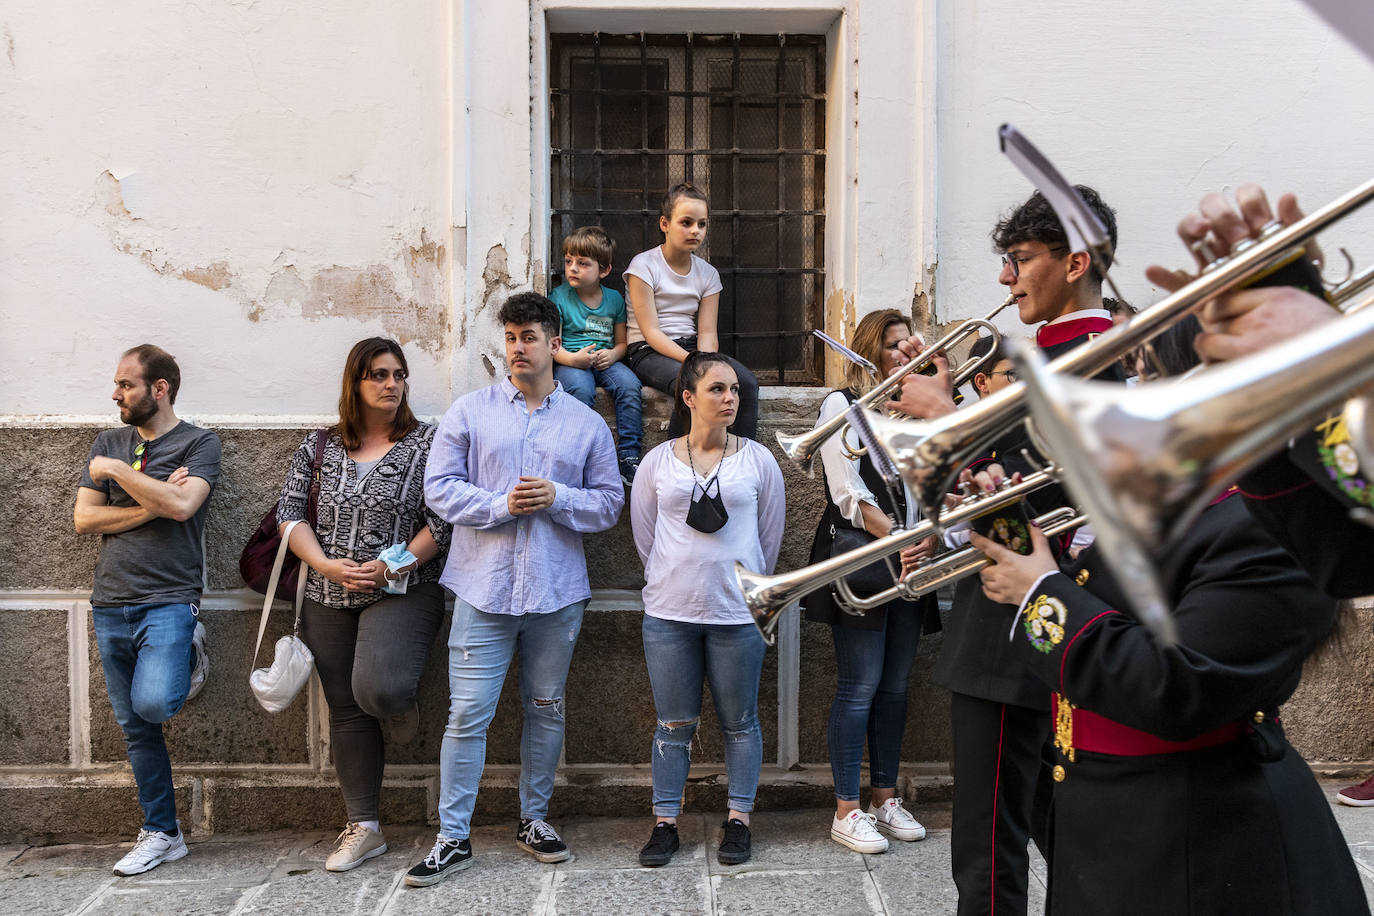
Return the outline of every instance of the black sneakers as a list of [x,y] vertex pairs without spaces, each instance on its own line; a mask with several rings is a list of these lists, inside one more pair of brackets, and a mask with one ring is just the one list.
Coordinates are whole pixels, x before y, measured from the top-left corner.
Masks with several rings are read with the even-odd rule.
[[641,460],[638,456],[626,456],[620,458],[618,463],[621,478],[624,486],[631,488]]
[[654,827],[649,841],[639,852],[639,864],[646,867],[660,867],[668,864],[680,845],[678,830],[676,825],[660,821]]
[[542,819],[522,819],[517,834],[517,845],[542,863],[554,863],[568,860],[571,854],[567,846],[552,826]]
[[723,835],[718,852],[718,861],[724,865],[737,865],[747,862],[751,857],[751,835],[749,827],[740,820],[731,818],[722,825]]
[[469,839],[455,840],[440,836],[431,851],[421,863],[411,868],[406,874],[404,880],[405,884],[412,887],[420,887],[433,885],[452,873],[459,871],[472,864],[472,851]]

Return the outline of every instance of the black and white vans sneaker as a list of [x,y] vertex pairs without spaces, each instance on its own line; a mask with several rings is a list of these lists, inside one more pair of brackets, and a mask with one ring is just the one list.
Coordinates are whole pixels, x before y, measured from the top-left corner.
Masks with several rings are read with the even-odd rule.
[[554,863],[568,860],[571,854],[567,846],[552,826],[542,819],[522,819],[517,835],[517,845],[542,863]]
[[456,840],[447,838],[440,835],[432,850],[421,863],[413,867],[406,873],[404,881],[407,886],[416,887],[430,886],[437,883],[450,874],[462,870],[472,864],[472,851],[469,839]]

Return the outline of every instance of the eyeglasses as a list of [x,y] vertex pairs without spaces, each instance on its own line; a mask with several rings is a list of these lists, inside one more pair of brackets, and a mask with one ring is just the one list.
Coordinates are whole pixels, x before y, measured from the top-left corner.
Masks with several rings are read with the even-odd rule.
[[1043,254],[1067,250],[1068,246],[1061,245],[1049,248],[1045,251],[1026,256],[1021,256],[1011,253],[1004,254],[1000,259],[1002,263],[1010,269],[1014,279],[1019,277],[1020,265],[1031,260]]
[[408,373],[404,369],[390,370],[382,368],[371,370],[362,377],[366,380],[370,380],[379,384],[385,384],[389,378],[394,378],[398,384],[404,384],[408,377]]
[[1018,370],[1011,369],[1009,370],[1004,370],[994,371],[986,373],[989,376],[1005,376],[1009,382],[1014,382],[1018,380],[1019,375]]
[[136,471],[142,471],[146,464],[146,454],[148,442],[140,439],[139,443],[134,450],[134,458],[131,462],[132,469]]

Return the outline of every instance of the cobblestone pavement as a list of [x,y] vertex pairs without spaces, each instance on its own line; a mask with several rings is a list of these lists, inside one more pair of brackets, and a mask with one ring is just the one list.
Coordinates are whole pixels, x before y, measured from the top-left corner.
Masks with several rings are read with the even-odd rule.
[[[947,805],[915,811],[930,829],[926,841],[894,844],[887,854],[863,857],[828,840],[828,810],[761,812],[754,816],[754,859],[741,867],[720,867],[714,854],[719,832],[716,816],[692,815],[680,819],[682,847],[668,867],[651,870],[638,867],[635,856],[652,826],[648,819],[578,817],[557,823],[575,855],[572,861],[554,866],[538,864],[515,847],[514,825],[474,829],[475,866],[431,888],[404,888],[401,875],[430,849],[434,831],[413,826],[387,830],[391,851],[345,874],[329,874],[322,869],[335,837],[320,832],[192,839],[189,856],[134,878],[114,878],[109,869],[129,844],[0,848],[0,912],[7,914],[131,914],[183,914],[187,916],[329,914],[533,914],[829,914],[838,913],[909,914],[954,912],[956,896],[949,874],[949,810]],[[1374,901],[1374,810],[1333,806]],[[1044,901],[1044,865],[1036,856],[1033,866],[1031,912],[1037,912]],[[1346,780],[1324,783],[1330,797]]]

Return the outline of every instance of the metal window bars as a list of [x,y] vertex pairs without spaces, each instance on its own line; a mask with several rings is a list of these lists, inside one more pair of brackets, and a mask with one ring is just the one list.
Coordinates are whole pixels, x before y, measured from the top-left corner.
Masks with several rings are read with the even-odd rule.
[[698,185],[709,197],[711,226],[702,255],[720,271],[723,286],[718,323],[722,348],[752,368],[766,384],[816,384],[823,380],[823,358],[809,336],[811,328],[820,326],[824,283],[825,45],[821,35],[616,35],[597,33],[551,35],[551,263],[556,278],[561,271],[563,237],[581,225],[600,224],[617,243],[615,264],[606,284],[623,291],[622,269],[635,254],[660,243],[659,202],[668,187],[682,180]]

